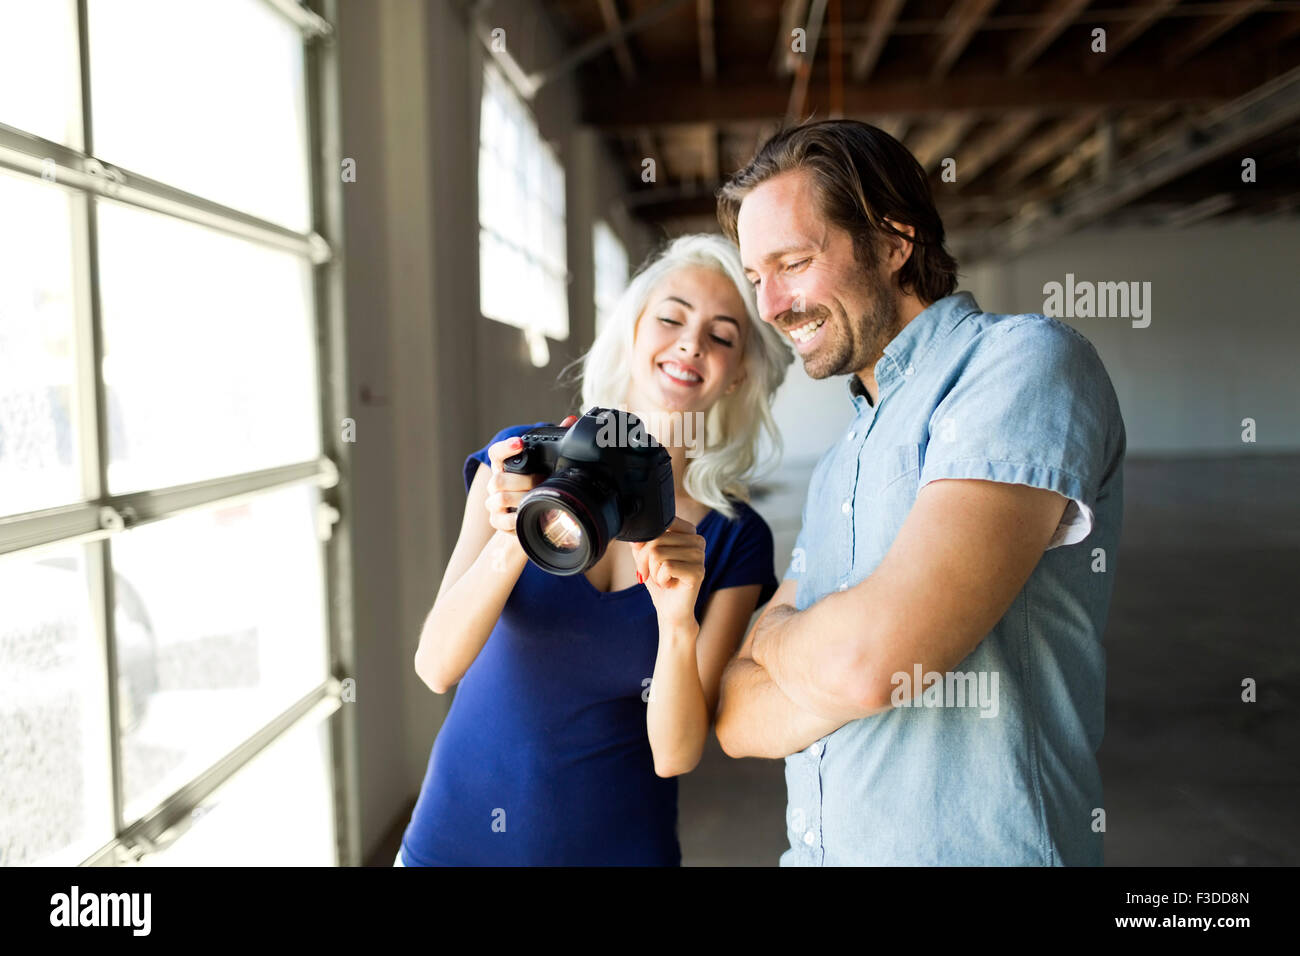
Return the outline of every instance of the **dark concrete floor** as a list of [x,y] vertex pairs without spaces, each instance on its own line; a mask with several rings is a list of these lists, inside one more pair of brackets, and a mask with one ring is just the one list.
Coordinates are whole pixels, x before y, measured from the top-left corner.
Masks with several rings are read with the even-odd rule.
[[[1107,810],[1106,865],[1295,865],[1300,863],[1300,614],[1294,597],[1300,589],[1300,457],[1251,457],[1232,459],[1130,460],[1127,466],[1125,522],[1113,602],[1106,637],[1108,673],[1106,729],[1099,755]],[[681,781],[680,832],[684,865],[775,865],[785,847],[783,762],[727,758],[714,741],[699,768]],[[1241,682],[1249,676],[1257,683],[1257,703],[1243,703]]]

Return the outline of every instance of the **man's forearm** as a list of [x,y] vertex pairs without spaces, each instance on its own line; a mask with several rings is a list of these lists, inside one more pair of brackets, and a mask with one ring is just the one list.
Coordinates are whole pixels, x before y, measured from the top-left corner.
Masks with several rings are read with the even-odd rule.
[[853,659],[848,641],[862,642],[862,629],[869,626],[861,620],[859,605],[853,592],[834,592],[802,612],[788,608],[784,613],[773,614],[755,634],[752,647],[752,657],[766,672],[769,678],[794,705],[819,719],[839,725],[889,708],[865,709],[859,699],[863,675],[854,673],[842,662]]
[[782,758],[802,750],[812,743],[837,729],[843,722],[828,720],[798,707],[771,679],[765,670],[748,656],[737,656],[724,671],[716,728],[718,738],[725,752],[732,757],[748,757]]

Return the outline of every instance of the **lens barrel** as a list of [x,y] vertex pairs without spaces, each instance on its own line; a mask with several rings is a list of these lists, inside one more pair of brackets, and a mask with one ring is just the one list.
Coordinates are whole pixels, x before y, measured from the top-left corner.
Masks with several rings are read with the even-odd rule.
[[598,562],[622,525],[616,489],[588,472],[570,468],[554,474],[529,492],[519,506],[516,522],[516,535],[527,556],[537,565],[552,574],[567,575],[582,573]]

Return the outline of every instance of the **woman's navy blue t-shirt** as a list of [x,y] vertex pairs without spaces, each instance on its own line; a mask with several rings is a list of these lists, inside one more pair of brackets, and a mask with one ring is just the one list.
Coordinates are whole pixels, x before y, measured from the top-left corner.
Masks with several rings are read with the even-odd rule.
[[[676,777],[657,777],[645,725],[648,690],[658,648],[657,616],[645,585],[600,593],[583,574],[556,577],[528,561],[487,642],[458,685],[448,715],[434,743],[422,789],[401,845],[405,865],[679,865]],[[738,501],[735,521],[711,510],[696,528],[706,541],[706,570],[695,612],[700,621],[707,597],[720,588],[761,584],[760,605],[768,601],[777,588],[771,530],[750,506]],[[491,444],[547,423],[506,427],[464,462],[466,492]]]

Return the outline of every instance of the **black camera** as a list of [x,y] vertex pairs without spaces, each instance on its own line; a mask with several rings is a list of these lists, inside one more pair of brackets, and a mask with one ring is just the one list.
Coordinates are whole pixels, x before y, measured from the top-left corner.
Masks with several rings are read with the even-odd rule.
[[651,541],[667,530],[675,515],[674,479],[669,453],[647,430],[633,413],[594,406],[569,427],[544,426],[522,434],[523,450],[502,462],[505,472],[549,475],[523,498],[517,510],[516,534],[527,556],[544,571],[561,576],[582,573],[599,561],[611,540]]

